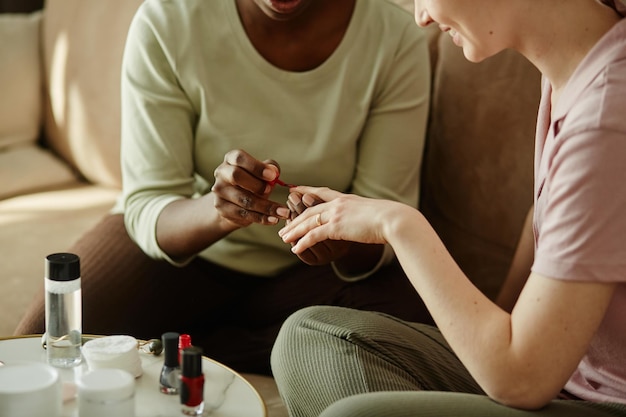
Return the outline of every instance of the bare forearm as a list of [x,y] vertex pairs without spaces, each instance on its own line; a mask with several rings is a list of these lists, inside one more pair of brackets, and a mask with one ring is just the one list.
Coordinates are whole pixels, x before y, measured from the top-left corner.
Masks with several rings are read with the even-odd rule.
[[[463,363],[485,391],[494,399],[515,407],[534,408],[542,406],[559,392],[579,360],[603,312],[589,316],[586,329],[575,334],[566,330],[557,317],[562,297],[571,300],[580,297],[581,310],[585,310],[584,303],[601,305],[607,297],[604,289],[599,290],[595,301],[585,299],[583,290],[561,281],[537,277],[532,288],[517,306],[513,316],[500,308],[475,287],[456,264],[426,220],[417,212],[404,212],[394,216],[396,224],[385,232],[385,236],[394,249],[411,282],[423,299],[439,328]],[[571,338],[565,350],[558,348],[565,338]]]
[[[460,357],[474,363],[488,347],[494,347],[494,341],[498,339],[500,334],[509,335],[511,330],[506,328],[509,322],[509,317],[478,290],[464,274],[452,258],[432,228],[418,211],[403,209],[404,213],[395,216],[397,223],[385,236],[394,249],[399,260],[413,285],[420,294],[440,329]],[[491,356],[490,361],[497,360]],[[457,346],[464,349],[457,350]]]
[[530,273],[534,257],[533,211],[534,211],[532,206],[527,215],[520,237],[512,263],[505,280],[496,299],[496,303],[507,312],[511,312]]
[[200,198],[179,200],[170,204],[163,210],[158,219],[156,229],[157,240],[161,249],[173,259],[185,259],[198,253],[217,241],[224,237],[237,228],[234,224],[228,223],[219,217],[213,203],[213,194],[211,193]]

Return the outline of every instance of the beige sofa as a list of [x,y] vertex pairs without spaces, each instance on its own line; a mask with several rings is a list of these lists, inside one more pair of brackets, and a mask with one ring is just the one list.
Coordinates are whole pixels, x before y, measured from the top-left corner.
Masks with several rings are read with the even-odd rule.
[[[33,295],[42,282],[43,258],[50,253],[65,250],[111,208],[120,189],[119,156],[119,77],[122,49],[129,22],[141,0],[48,0],[42,13],[0,16],[0,336],[9,336]],[[433,98],[423,170],[421,209],[431,221],[461,267],[480,288],[491,297],[495,295],[510,263],[518,234],[532,199],[532,147],[539,92],[539,74],[517,54],[506,52],[481,64],[469,64],[447,36],[433,28],[429,30],[433,69]],[[271,378],[247,375],[266,400],[270,416],[286,416]],[[0,3],[0,12],[36,10],[38,0],[6,0]],[[411,0],[395,0],[410,10]]]

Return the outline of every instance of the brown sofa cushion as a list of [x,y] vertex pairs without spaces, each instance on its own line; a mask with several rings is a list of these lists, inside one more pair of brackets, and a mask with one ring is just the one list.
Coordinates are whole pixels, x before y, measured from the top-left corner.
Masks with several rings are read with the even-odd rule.
[[520,55],[510,51],[506,51],[479,64],[470,63],[464,57],[461,49],[452,43],[448,35],[440,35],[428,144],[425,153],[421,207],[464,272],[489,296],[494,296],[508,268],[526,213],[532,203],[532,185],[534,130],[540,91],[540,76],[537,70]]
[[40,34],[41,12],[30,13],[0,14],[0,175],[0,200],[39,189],[54,188],[77,181],[70,169],[50,152],[37,145],[42,123],[42,95],[40,45]]
[[45,8],[44,27],[44,51],[45,77],[49,93],[45,118],[45,127],[50,146],[75,167],[90,181],[99,184],[121,188],[121,178],[119,157],[120,145],[120,78],[122,55],[129,23],[142,0],[47,0]]
[[31,14],[0,14],[0,145],[0,149],[15,145],[21,145],[34,143],[39,135],[42,122],[42,99],[41,62],[39,53],[41,13],[36,12]]

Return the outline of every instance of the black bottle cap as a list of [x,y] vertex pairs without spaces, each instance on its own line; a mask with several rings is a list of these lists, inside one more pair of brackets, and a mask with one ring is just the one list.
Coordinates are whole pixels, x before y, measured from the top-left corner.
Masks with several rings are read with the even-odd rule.
[[178,347],[179,333],[173,332],[167,332],[162,335],[162,341],[164,352],[164,365],[170,367],[179,367],[178,351]]
[[46,256],[45,264],[45,277],[51,280],[58,281],[69,281],[80,278],[80,261],[77,255],[70,253],[57,253]]
[[191,346],[183,350],[181,356],[181,366],[182,370],[181,373],[183,377],[194,378],[202,375],[202,349],[195,346]]

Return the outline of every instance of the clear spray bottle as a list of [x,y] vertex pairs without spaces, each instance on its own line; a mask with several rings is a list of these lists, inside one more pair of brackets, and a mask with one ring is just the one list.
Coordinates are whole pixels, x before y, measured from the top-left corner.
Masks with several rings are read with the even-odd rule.
[[81,363],[82,317],[82,307],[80,261],[77,255],[69,253],[55,253],[47,256],[45,262],[45,315],[47,360],[49,364],[58,367],[72,367]]

